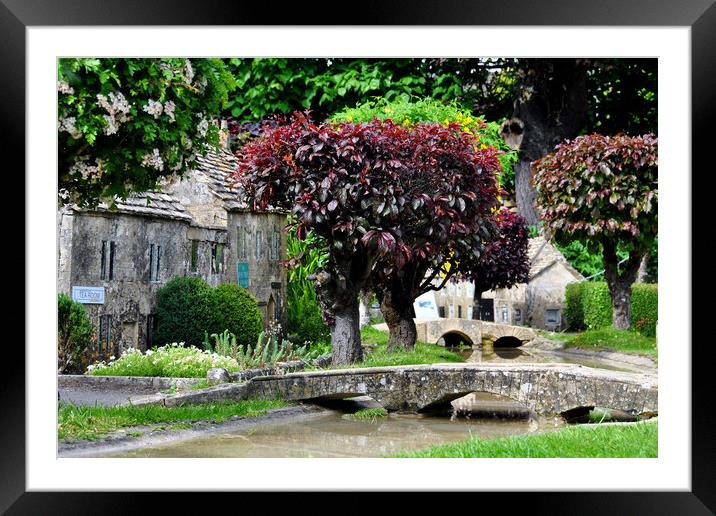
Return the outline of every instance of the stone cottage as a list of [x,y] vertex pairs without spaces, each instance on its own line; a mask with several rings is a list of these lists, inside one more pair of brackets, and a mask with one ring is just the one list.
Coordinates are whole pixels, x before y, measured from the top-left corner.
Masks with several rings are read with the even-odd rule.
[[286,271],[281,262],[286,259],[286,214],[275,210],[255,214],[239,200],[238,191],[228,180],[235,164],[233,155],[224,149],[198,158],[196,168],[181,179],[166,183],[160,191],[132,195],[125,201],[116,201],[116,210],[110,210],[105,204],[91,210],[68,206],[58,210],[58,289],[85,304],[86,311],[97,328],[98,351],[104,355],[117,354],[130,347],[145,349],[156,344],[152,340],[156,290],[174,276],[199,276],[213,286],[224,283],[237,283],[247,289],[257,300],[266,326],[272,321],[285,322]]
[[509,289],[499,289],[483,293],[479,306],[474,306],[474,285],[470,282],[460,282],[449,284],[435,294],[440,317],[474,318],[508,324],[521,325],[551,330],[563,329],[565,325],[562,315],[564,305],[566,284],[584,280],[583,276],[569,264],[562,254],[548,241],[541,236],[529,239],[528,254],[530,264],[529,279],[527,283],[517,285]]

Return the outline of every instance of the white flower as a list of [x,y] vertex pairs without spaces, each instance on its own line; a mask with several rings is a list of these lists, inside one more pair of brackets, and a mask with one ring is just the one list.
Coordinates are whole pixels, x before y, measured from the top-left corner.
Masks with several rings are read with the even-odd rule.
[[149,99],[147,104],[143,108],[144,111],[154,116],[155,119],[161,115],[163,111],[163,106],[161,102],[156,101]]
[[194,76],[194,72],[191,63],[189,59],[186,59],[185,64],[185,78],[184,82],[188,85],[191,85]]
[[91,165],[88,163],[89,157],[85,155],[77,158],[70,170],[71,175],[79,174],[84,180],[88,180],[96,181],[102,176],[103,170],[103,164],[101,160],[97,160],[95,165]]
[[106,96],[102,94],[97,94],[98,105],[105,110],[108,114],[103,116],[107,124],[104,130],[106,135],[111,135],[116,133],[120,125],[132,118],[128,115],[131,106],[122,93],[118,91],[116,92],[111,92]]
[[59,93],[68,94],[73,94],[74,90],[67,82],[62,80],[58,80],[57,83],[57,90]]
[[164,103],[164,112],[170,119],[173,123],[175,120],[175,114],[174,116],[175,105],[172,101],[168,101]]
[[78,139],[82,136],[83,132],[75,127],[76,119],[75,117],[67,117],[59,120],[59,130],[67,132],[75,139]]
[[148,356],[150,356],[154,353],[153,352],[150,348],[149,350],[147,350],[145,354]]
[[150,167],[160,171],[164,170],[164,162],[159,153],[159,151],[156,147],[151,154],[146,154],[143,156],[141,164],[144,166]]
[[201,137],[205,137],[207,133],[209,125],[208,119],[202,118],[198,125],[197,126],[197,132]]

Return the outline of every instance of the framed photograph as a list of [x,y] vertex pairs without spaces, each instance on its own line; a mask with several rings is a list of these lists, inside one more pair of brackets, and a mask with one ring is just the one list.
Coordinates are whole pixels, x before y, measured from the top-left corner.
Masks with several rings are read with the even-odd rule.
[[[25,348],[6,346],[14,365],[6,367],[4,397],[7,417],[4,429],[0,509],[11,514],[75,514],[79,507],[96,507],[96,512],[124,513],[143,509],[144,499],[129,497],[120,491],[199,491],[207,498],[215,491],[407,491],[420,503],[419,491],[460,491],[504,504],[505,495],[515,507],[553,514],[593,514],[709,514],[716,511],[716,455],[713,442],[707,341],[694,344],[692,321],[703,319],[706,303],[692,302],[692,216],[692,208],[706,200],[692,195],[696,163],[709,167],[706,154],[712,146],[716,77],[716,9],[713,0],[691,0],[673,5],[649,0],[630,2],[514,2],[503,6],[464,1],[441,4],[422,0],[407,7],[393,3],[356,4],[350,22],[309,17],[304,6],[237,5],[215,2],[94,3],[86,0],[1,0],[0,9],[1,56],[5,78],[0,86],[5,149],[25,149],[15,170],[25,170],[18,187],[25,195]],[[264,58],[268,57],[373,58],[473,58],[658,59],[658,121],[660,193],[658,366],[659,406],[658,454],[657,458],[549,459],[296,458],[244,459],[67,458],[57,455],[57,351],[56,344],[57,227],[58,59],[67,57],[106,58]],[[207,250],[207,271],[232,274],[236,283],[251,288],[251,254],[277,260],[282,238],[264,230],[260,236],[264,251],[246,244],[244,259],[227,268],[222,261],[231,246],[216,242]],[[455,318],[489,311],[492,317],[521,324],[528,311],[494,298],[476,308],[459,304],[439,307]],[[105,290],[81,284],[73,288],[89,307],[106,301]],[[149,281],[158,281],[164,246],[151,245]],[[113,274],[114,243],[102,243],[102,274]],[[269,296],[258,305],[263,314],[280,314],[282,304]],[[545,306],[545,324],[560,325],[562,315],[557,306]],[[312,12],[329,12],[329,5],[311,4]],[[177,496],[167,507],[185,503]],[[438,311],[433,298],[424,306]],[[103,319],[106,341],[109,319]],[[198,251],[192,247],[192,268]]]

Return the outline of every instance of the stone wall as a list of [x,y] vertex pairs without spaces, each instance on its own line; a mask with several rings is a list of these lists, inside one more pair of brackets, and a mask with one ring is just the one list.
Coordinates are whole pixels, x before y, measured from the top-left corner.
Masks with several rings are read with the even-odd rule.
[[225,228],[205,228],[192,225],[187,231],[189,257],[187,275],[201,277],[213,287],[223,283],[227,283],[228,255],[228,234]]

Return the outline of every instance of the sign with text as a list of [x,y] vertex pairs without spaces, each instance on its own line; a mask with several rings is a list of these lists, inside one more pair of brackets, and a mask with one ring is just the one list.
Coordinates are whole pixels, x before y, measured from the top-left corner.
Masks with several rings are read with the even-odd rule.
[[72,286],[72,300],[85,304],[104,304],[105,300],[105,291],[104,287]]

